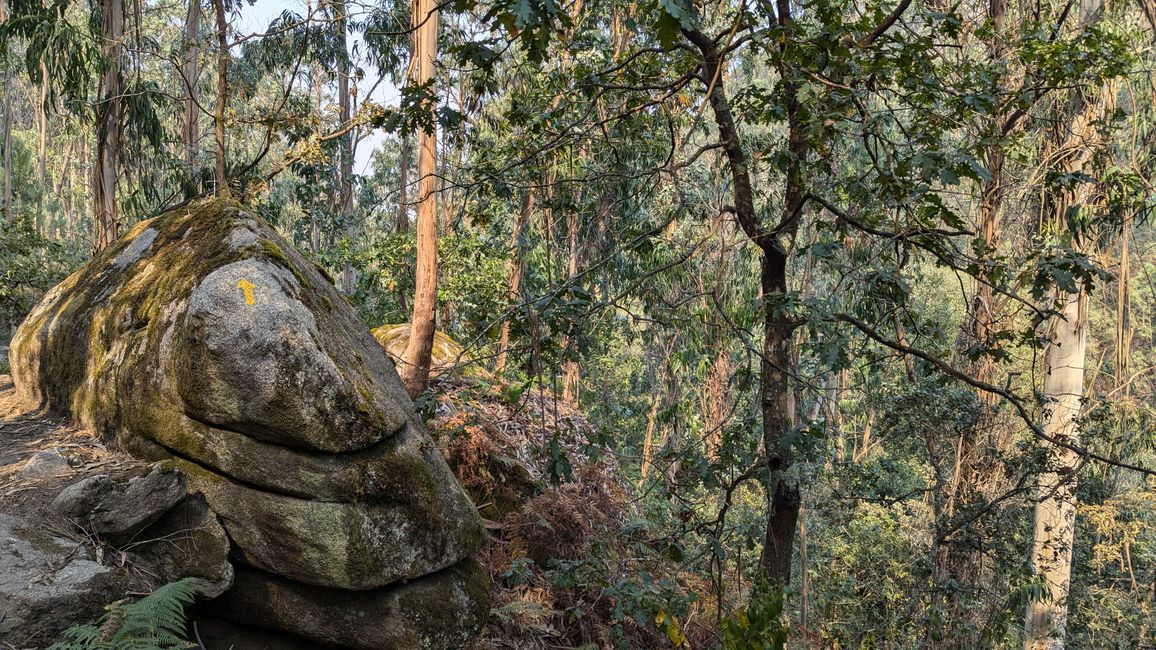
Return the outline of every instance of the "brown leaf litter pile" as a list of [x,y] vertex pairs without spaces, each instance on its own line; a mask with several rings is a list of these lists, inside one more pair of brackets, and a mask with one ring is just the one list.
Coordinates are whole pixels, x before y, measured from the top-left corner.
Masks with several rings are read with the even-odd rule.
[[[480,555],[492,578],[493,615],[474,647],[478,650],[494,648],[618,647],[624,634],[629,647],[672,647],[665,631],[648,620],[642,624],[616,613],[614,598],[607,595],[606,585],[636,577],[640,571],[670,576],[689,589],[687,577],[675,565],[640,556],[622,533],[627,523],[638,518],[630,488],[622,478],[615,456],[592,444],[595,428],[578,411],[546,392],[528,391],[513,399],[496,389],[474,383],[447,380],[435,384],[436,416],[428,424],[455,474],[475,499],[491,533],[491,540]],[[565,586],[557,585],[560,566],[569,567],[578,579]],[[552,475],[563,479],[554,485]]]

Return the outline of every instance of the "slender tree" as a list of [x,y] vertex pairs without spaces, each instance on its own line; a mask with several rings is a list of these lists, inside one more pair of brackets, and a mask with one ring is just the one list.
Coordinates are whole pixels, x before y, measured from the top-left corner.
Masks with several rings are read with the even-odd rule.
[[201,109],[199,101],[200,53],[200,24],[202,12],[201,0],[189,0],[184,28],[182,46],[183,60],[181,70],[186,96],[184,103],[184,118],[181,131],[186,163],[191,173],[196,167],[196,150],[200,135],[200,126],[199,121]]
[[[401,373],[408,392],[412,395],[420,393],[428,383],[429,369],[436,323],[437,299],[437,158],[436,105],[431,95],[428,106],[431,121],[419,132],[416,284],[411,317],[411,335],[404,354],[404,366]],[[417,61],[414,78],[420,88],[432,90],[437,53],[438,5],[432,0],[414,0],[413,12],[414,30],[414,55]]]
[[228,107],[228,68],[230,59],[228,37],[228,29],[226,0],[213,0],[216,22],[216,34],[218,43],[217,60],[217,93],[214,119],[215,131],[215,156],[214,191],[217,196],[226,196],[229,192],[226,165],[226,119]]
[[122,62],[124,55],[124,9],[123,0],[102,0],[101,5],[101,23],[105,60],[98,91],[99,99],[96,110],[96,161],[93,173],[94,250],[99,252],[114,241],[119,235],[119,207],[117,193],[120,170],[121,144],[122,139],[121,122],[123,86],[122,73]]
[[[347,128],[350,122],[352,101],[350,89],[351,72],[348,49],[346,3],[342,0],[330,3],[330,11],[336,36],[337,50],[337,79],[340,128]],[[353,150],[355,133],[351,130],[339,139],[338,202],[338,212],[346,231],[346,236],[351,247],[357,236],[357,229],[354,219],[353,180]],[[352,262],[347,260],[344,265],[341,276],[341,288],[347,294],[352,294],[356,290],[357,274]]]
[[[529,223],[535,207],[536,195],[534,189],[530,188],[526,192],[512,231],[509,249],[510,255],[507,264],[509,271],[507,294],[508,301],[513,305],[519,298],[524,268],[524,250],[523,241],[525,230]],[[501,373],[507,365],[509,350],[510,320],[508,316],[502,323],[499,339],[499,344],[496,359],[496,369]]]
[[[800,488],[785,475],[793,461],[783,442],[794,425],[795,409],[791,383],[795,358],[792,352],[795,325],[781,306],[788,289],[788,260],[806,196],[803,181],[803,170],[810,151],[803,108],[798,98],[799,87],[793,71],[786,71],[782,91],[788,126],[788,148],[790,155],[779,221],[772,231],[765,228],[756,208],[748,153],[739,135],[726,89],[725,62],[716,39],[700,31],[684,29],[684,33],[701,55],[702,78],[708,87],[708,97],[732,179],[734,205],[730,208],[745,234],[759,248],[761,255],[760,286],[765,304],[763,329],[764,339],[760,369],[760,408],[763,424],[762,440],[767,499],[766,523],[760,564],[764,578],[781,590],[790,580],[796,524],[801,503]],[[778,5],[778,23],[783,32],[782,47],[790,47],[793,23],[791,5],[784,0]]]
[[5,85],[3,112],[3,157],[4,175],[3,196],[2,203],[6,219],[11,219],[15,216],[12,210],[12,156],[11,152],[12,142],[12,112],[11,107],[13,90],[7,51],[4,51],[4,87]]
[[38,104],[37,122],[38,128],[38,155],[37,176],[38,188],[36,208],[36,224],[38,232],[44,234],[47,230],[44,221],[44,196],[47,190],[47,151],[48,129],[48,95],[49,79],[45,60],[42,55],[39,63],[41,72],[40,81],[40,92]]

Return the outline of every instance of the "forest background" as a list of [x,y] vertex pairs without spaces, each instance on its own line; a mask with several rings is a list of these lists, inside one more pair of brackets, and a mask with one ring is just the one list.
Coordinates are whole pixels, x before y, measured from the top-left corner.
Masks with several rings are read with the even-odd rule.
[[[313,3],[145,0],[7,0],[0,15],[3,167],[0,228],[0,345],[41,294],[139,220],[207,194],[230,195],[267,220],[329,272],[369,324],[414,323],[401,370],[420,407],[430,404],[425,374],[434,325],[463,344],[488,386],[512,404],[536,388],[585,413],[596,427],[587,452],[613,457],[632,493],[630,516],[606,535],[632,541],[626,555],[591,546],[583,556],[535,568],[538,581],[593,588],[623,626],[654,626],[676,645],[695,627],[704,643],[755,648],[782,636],[816,647],[1156,647],[1156,440],[1152,398],[1156,351],[1156,238],[1152,231],[1156,7],[1151,0],[900,0],[868,1],[324,0]],[[561,484],[580,470],[558,449],[551,479]],[[668,577],[639,570],[649,557],[678,566]],[[584,605],[562,607],[562,623],[578,625]],[[516,583],[534,561],[523,557],[506,577]]]

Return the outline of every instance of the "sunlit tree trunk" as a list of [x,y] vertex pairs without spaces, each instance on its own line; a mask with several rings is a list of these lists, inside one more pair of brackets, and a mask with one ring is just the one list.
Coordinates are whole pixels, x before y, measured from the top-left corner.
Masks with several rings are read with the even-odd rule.
[[[417,234],[416,283],[411,322],[411,335],[405,351],[402,378],[410,395],[420,394],[428,382],[430,361],[434,336],[437,305],[437,227],[436,124],[419,132]],[[434,77],[434,66],[437,54],[437,35],[438,15],[437,4],[432,0],[414,0],[415,41],[414,52],[417,62],[415,69],[415,80],[420,86],[431,82]],[[436,105],[428,106],[432,119]]]
[[61,159],[60,173],[52,187],[53,194],[63,200],[63,195],[66,181],[70,174],[72,166],[73,153],[75,149],[75,139],[66,135],[67,141]]
[[648,412],[641,457],[640,470],[641,481],[645,481],[650,471],[653,460],[653,449],[659,409],[663,392],[656,386],[654,386],[651,406]]
[[[1004,424],[995,408],[995,394],[977,389],[977,398],[983,406],[983,414],[969,430],[961,432],[955,444],[943,447],[955,451],[953,477],[944,483],[943,506],[944,521],[937,523],[947,527],[957,512],[966,512],[972,504],[981,503],[1002,487],[993,470]],[[961,629],[976,613],[966,597],[977,592],[982,557],[974,545],[966,545],[950,539],[938,546],[935,559],[935,576],[940,589],[934,594],[936,615],[928,619],[925,639],[930,647],[939,647],[965,633]],[[983,261],[997,259],[1002,238],[1001,225],[1005,191],[1005,147],[1009,144],[1004,131],[1011,102],[1001,101],[995,112],[985,124],[982,135],[988,143],[983,150],[985,166],[991,176],[981,185],[976,220],[976,248]],[[1004,301],[983,278],[977,280],[957,349],[972,377],[989,384],[996,384],[997,363],[989,356],[984,355],[973,361],[967,360],[969,348],[991,344],[1001,327]],[[987,7],[991,28],[986,56],[995,71],[1009,69],[1006,27],[1008,0],[991,0]],[[994,85],[997,96],[1020,82],[1005,74],[995,74]],[[988,436],[995,441],[983,441]]]
[[[1064,648],[1076,518],[1075,486],[1079,454],[1067,448],[1049,445],[1046,470],[1039,476],[1034,521],[1032,565],[1048,589],[1048,597],[1029,602],[1025,624],[1026,650],[1060,650]],[[1087,301],[1083,291],[1076,294],[1060,293],[1061,315],[1052,318],[1045,357],[1043,424],[1045,434],[1060,441],[1079,445],[1078,419],[1083,395],[1087,326]]]
[[200,75],[200,40],[201,0],[189,0],[183,36],[183,59],[181,72],[186,90],[186,97],[184,101],[184,120],[182,126],[182,143],[184,147],[186,164],[191,175],[194,171],[196,166],[196,149],[200,134],[199,118],[201,109],[199,105],[198,83]]
[[[1065,647],[1070,579],[1075,540],[1077,467],[1080,459],[1076,452],[1060,444],[1046,442],[1047,464],[1038,478],[1031,560],[1032,567],[1049,589],[1046,598],[1029,600],[1024,628],[1026,650],[1061,650]],[[1059,313],[1050,320],[1045,352],[1042,416],[1044,434],[1058,442],[1080,445],[1079,417],[1083,401],[1088,310],[1084,286],[1074,293],[1057,288],[1054,294]],[[1095,155],[1107,145],[1101,124],[1115,108],[1118,82],[1108,81],[1097,91],[1073,90],[1065,111],[1055,123],[1054,147],[1044,153],[1057,171],[1093,177]],[[1093,210],[1100,198],[1091,182],[1080,182],[1073,187],[1054,190],[1045,196],[1043,214],[1049,226],[1060,232],[1066,231],[1070,210]],[[1101,6],[1093,0],[1083,7],[1082,24],[1098,19]],[[1073,233],[1076,247],[1092,245],[1091,238],[1085,233]]]
[[713,462],[718,460],[723,440],[723,429],[730,414],[731,404],[729,389],[733,366],[730,349],[727,340],[715,341],[716,350],[710,367],[703,383],[700,402],[703,419],[705,454]]
[[409,135],[402,135],[400,145],[398,208],[396,218],[396,232],[401,233],[408,232],[410,225],[408,192],[410,160],[412,153],[411,139]]
[[644,483],[654,465],[654,456],[660,424],[659,419],[660,410],[670,401],[672,393],[672,379],[669,369],[671,356],[678,337],[675,333],[662,347],[663,354],[654,371],[652,386],[653,393],[651,406],[648,412],[641,457],[640,472],[640,488]]
[[119,208],[117,200],[117,189],[120,163],[122,86],[123,28],[124,9],[122,0],[104,0],[101,5],[101,23],[106,65],[101,77],[99,93],[100,98],[96,110],[96,160],[93,172],[94,234],[94,249],[98,253],[115,240],[119,233]]
[[[351,119],[350,67],[348,55],[346,7],[344,1],[330,4],[337,38],[337,46],[339,51],[337,64],[339,117],[341,128],[347,128]],[[353,147],[354,133],[352,130],[340,138],[339,187],[338,206],[341,219],[345,227],[346,234],[351,250],[357,235],[357,229],[353,217],[354,212],[353,193]],[[344,293],[351,294],[355,291],[357,279],[356,271],[351,261],[346,260],[341,275],[341,285]]]
[[1122,392],[1122,397],[1127,398],[1130,391],[1128,374],[1130,365],[1131,345],[1134,329],[1131,323],[1131,310],[1129,245],[1130,233],[1129,223],[1122,226],[1119,262],[1119,270],[1117,276],[1117,305],[1115,347],[1115,371],[1116,375],[1115,388]]
[[[509,267],[509,279],[507,293],[508,302],[513,304],[518,300],[521,289],[521,283],[524,267],[522,238],[533,212],[536,200],[536,196],[533,187],[525,193],[520,211],[511,235]],[[508,361],[510,324],[510,318],[508,315],[502,325],[499,340],[498,352],[496,359],[496,368],[499,373],[504,370]]]
[[214,121],[215,125],[215,169],[214,173],[215,195],[226,196],[229,192],[226,170],[226,121],[228,98],[228,66],[229,62],[228,27],[226,16],[226,0],[213,0],[216,19],[216,33],[218,42],[217,63],[217,94]]

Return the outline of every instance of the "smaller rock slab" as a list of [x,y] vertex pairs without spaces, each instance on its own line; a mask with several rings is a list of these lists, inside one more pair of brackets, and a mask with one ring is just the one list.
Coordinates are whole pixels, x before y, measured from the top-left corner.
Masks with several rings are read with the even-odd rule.
[[157,462],[145,474],[113,477],[105,474],[90,476],[67,487],[52,502],[53,509],[86,532],[114,542],[127,541],[154,522],[185,498],[187,492],[184,477],[173,468],[166,468]]
[[26,461],[16,475],[20,478],[26,480],[37,480],[49,478],[71,473],[74,471],[64,456],[56,449],[49,449],[38,452]]

